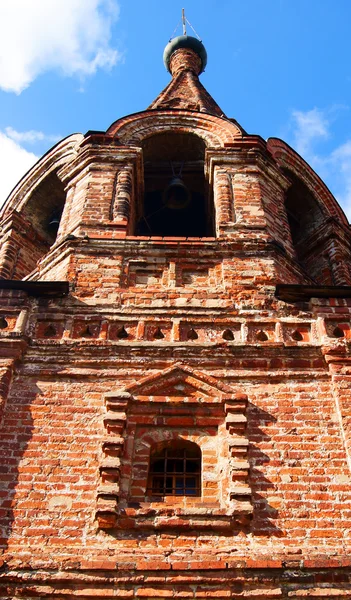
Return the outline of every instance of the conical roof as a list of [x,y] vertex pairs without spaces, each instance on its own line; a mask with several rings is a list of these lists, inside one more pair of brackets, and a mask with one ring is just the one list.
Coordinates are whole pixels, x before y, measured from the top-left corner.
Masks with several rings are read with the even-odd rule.
[[172,80],[148,108],[157,110],[168,109],[181,109],[208,113],[220,116],[224,116],[221,109],[204,87],[199,80],[199,75],[204,69],[207,63],[207,53],[201,41],[191,36],[182,35],[172,39],[166,47],[164,53],[164,62],[166,67],[172,75]]

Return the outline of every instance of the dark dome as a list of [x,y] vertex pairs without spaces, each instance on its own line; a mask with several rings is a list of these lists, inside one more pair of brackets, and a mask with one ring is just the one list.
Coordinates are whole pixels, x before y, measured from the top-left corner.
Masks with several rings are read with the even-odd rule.
[[206,50],[204,46],[200,40],[191,36],[183,35],[174,38],[168,43],[164,50],[163,59],[166,68],[170,73],[170,67],[169,69],[171,55],[179,48],[187,48],[192,50],[197,53],[200,58],[202,62],[201,72],[204,71],[207,64],[207,54]]

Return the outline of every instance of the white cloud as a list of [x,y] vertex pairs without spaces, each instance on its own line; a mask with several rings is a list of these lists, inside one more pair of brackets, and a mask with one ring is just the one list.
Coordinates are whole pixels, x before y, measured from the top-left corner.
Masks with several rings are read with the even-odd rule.
[[118,19],[119,11],[117,0],[0,0],[0,88],[19,94],[40,74],[50,70],[58,70],[67,76],[76,75],[82,77],[93,74],[100,68],[111,69],[121,57],[120,53],[110,45],[112,24]]
[[[305,112],[296,110],[292,112],[291,144],[318,173],[328,186],[342,207],[351,222],[351,138],[330,149],[330,144],[333,139],[333,123],[338,117],[341,110],[346,110],[346,106],[334,106],[326,110],[315,108]],[[328,151],[320,146],[321,142],[328,140]]]
[[62,136],[44,134],[42,131],[31,130],[23,132],[19,132],[11,127],[6,127],[5,130],[7,136],[13,140],[18,143],[25,143],[34,144],[38,142],[45,141],[55,143],[62,139]]
[[327,139],[329,136],[329,123],[325,115],[321,110],[315,108],[306,112],[294,110],[292,114],[293,120],[295,125],[294,130],[294,139],[293,144],[299,154],[305,155],[311,152],[311,148],[315,144],[316,140],[323,139]]
[[0,162],[1,166],[0,189],[0,206],[2,206],[5,200],[13,188],[19,180],[35,163],[39,157],[34,154],[26,150],[13,140],[2,132],[0,132]]

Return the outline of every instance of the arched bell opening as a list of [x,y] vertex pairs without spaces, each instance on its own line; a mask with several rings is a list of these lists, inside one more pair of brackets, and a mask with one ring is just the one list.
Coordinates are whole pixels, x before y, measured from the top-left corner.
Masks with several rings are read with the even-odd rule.
[[65,205],[66,195],[63,184],[55,172],[51,172],[42,182],[41,181],[32,193],[22,212],[23,216],[29,221],[34,229],[49,247],[55,242],[57,235],[63,210]]
[[8,212],[12,226],[9,242],[10,246],[9,250],[2,248],[2,261],[0,265],[0,276],[7,279],[22,279],[26,277],[36,269],[39,261],[48,254],[51,246],[55,243],[66,198],[64,186],[56,172],[52,171],[36,184],[23,200],[20,209]]
[[137,234],[154,236],[199,237],[214,235],[214,215],[213,206],[208,197],[204,171],[205,147],[204,141],[195,134],[167,132],[148,137],[143,143],[144,175],[144,198],[139,209]]
[[285,206],[292,240],[295,250],[298,259],[303,262],[304,256],[309,248],[308,242],[311,235],[322,223],[325,217],[323,212],[320,206],[307,186],[293,173],[287,169],[283,170],[292,183],[287,191],[285,199]]
[[300,179],[288,169],[284,169],[284,174],[291,180],[291,185],[286,193],[285,202],[285,207],[293,245],[296,257],[305,272],[313,282],[325,285],[334,285],[334,280],[332,266],[325,243],[325,231],[323,228],[329,218],[323,206],[318,200],[311,189]]

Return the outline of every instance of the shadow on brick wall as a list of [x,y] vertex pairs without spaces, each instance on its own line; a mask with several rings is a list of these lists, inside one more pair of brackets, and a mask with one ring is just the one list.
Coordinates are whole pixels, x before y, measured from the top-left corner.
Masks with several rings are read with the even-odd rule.
[[[276,423],[277,419],[266,411],[253,404],[249,404],[248,413],[249,461],[251,466],[250,471],[250,483],[253,494],[253,503],[254,507],[253,518],[250,529],[251,533],[256,536],[279,537],[284,537],[284,532],[275,524],[275,520],[279,518],[279,512],[276,506],[279,506],[279,499],[275,484],[269,478],[267,473],[272,472],[272,456],[276,451],[273,446],[271,438],[266,432],[272,424]],[[269,456],[263,449],[267,450],[271,454]]]
[[[0,428],[0,546],[3,551],[9,550],[9,557],[15,556],[18,551],[18,545],[27,527],[31,525],[32,518],[36,511],[38,500],[34,498],[35,494],[32,486],[34,473],[39,468],[36,464],[35,452],[27,459],[31,461],[31,466],[25,464],[25,457],[29,442],[33,437],[33,421],[31,411],[31,404],[40,391],[35,384],[28,384],[20,390],[16,386],[16,375],[15,377],[3,412]],[[16,513],[19,518],[18,531],[14,531],[14,522]],[[13,545],[9,545],[9,538],[13,538]],[[40,448],[38,443],[38,456],[40,456]]]

